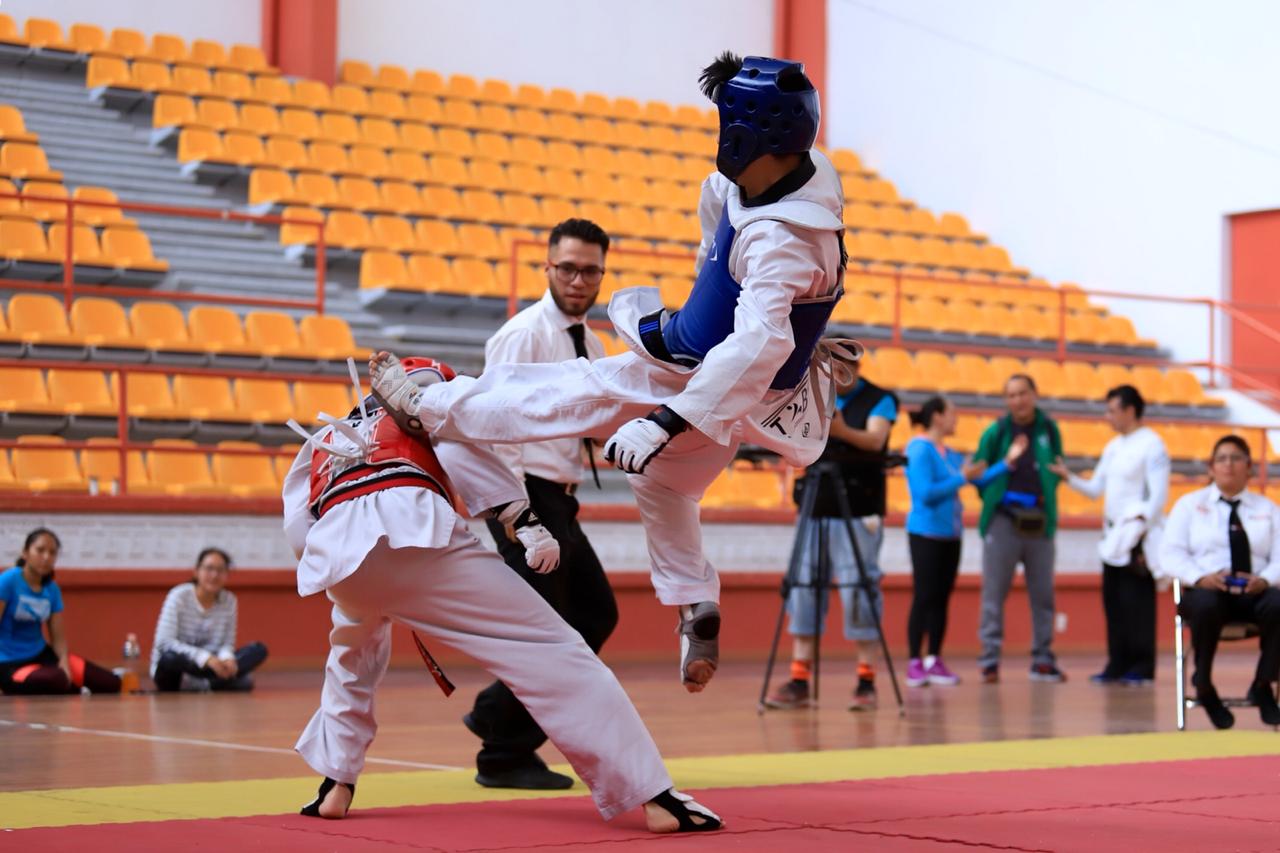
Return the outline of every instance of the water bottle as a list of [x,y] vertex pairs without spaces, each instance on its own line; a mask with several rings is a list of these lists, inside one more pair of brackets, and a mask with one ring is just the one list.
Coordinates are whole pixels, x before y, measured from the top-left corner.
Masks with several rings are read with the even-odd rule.
[[141,652],[136,633],[127,633],[123,646],[122,653],[124,666],[117,673],[121,679],[121,693],[127,693],[135,692],[139,686],[139,680],[138,663]]

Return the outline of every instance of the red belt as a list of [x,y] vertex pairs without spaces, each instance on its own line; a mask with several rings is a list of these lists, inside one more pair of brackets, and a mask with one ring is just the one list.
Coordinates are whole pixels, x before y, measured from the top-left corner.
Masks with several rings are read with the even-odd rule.
[[448,500],[448,494],[441,484],[425,472],[405,471],[383,476],[370,475],[368,470],[357,469],[339,476],[312,508],[313,515],[318,519],[335,506],[346,501],[390,488],[403,487],[425,488],[433,491]]

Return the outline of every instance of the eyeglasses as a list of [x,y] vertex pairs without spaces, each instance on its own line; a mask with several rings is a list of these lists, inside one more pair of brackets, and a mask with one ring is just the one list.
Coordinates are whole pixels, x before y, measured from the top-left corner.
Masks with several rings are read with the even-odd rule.
[[606,271],[601,267],[592,265],[584,267],[579,267],[571,263],[563,262],[558,264],[548,264],[547,268],[553,272],[557,280],[563,284],[569,284],[580,276],[584,284],[595,285],[600,283]]

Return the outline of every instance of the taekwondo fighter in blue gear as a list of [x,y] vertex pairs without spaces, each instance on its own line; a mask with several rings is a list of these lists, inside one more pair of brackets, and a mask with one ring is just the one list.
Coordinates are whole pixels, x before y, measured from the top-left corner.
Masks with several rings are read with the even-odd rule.
[[604,457],[628,473],[647,537],[653,585],[661,603],[680,607],[681,680],[691,693],[703,689],[718,665],[719,578],[703,554],[698,501],[743,441],[775,451],[790,465],[812,464],[826,444],[837,361],[857,359],[862,349],[854,342],[820,343],[828,318],[843,292],[842,195],[839,177],[825,156],[812,149],[819,122],[818,95],[798,62],[725,54],[701,72],[702,89],[720,110],[718,170],[704,181],[698,210],[703,232],[696,263],[697,279],[685,306],[674,312],[664,308],[657,288],[641,287],[616,291],[609,304],[610,320],[630,351],[592,362],[488,365],[479,379],[460,378],[423,389],[405,381],[394,356],[379,352],[370,361],[374,386],[392,405],[419,417],[430,432],[448,438],[509,444],[574,436],[607,437]]

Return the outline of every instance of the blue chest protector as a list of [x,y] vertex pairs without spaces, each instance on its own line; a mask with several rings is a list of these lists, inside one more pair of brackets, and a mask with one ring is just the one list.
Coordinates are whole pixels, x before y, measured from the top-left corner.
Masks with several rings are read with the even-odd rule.
[[[734,329],[734,315],[742,287],[730,274],[729,259],[736,234],[725,206],[713,242],[685,305],[670,315],[668,322],[661,329],[661,339],[672,361],[689,366],[699,363],[711,349],[725,340]],[[794,350],[770,383],[770,390],[783,390],[795,387],[805,376],[814,352],[842,290],[829,297],[794,303],[789,317],[794,343]],[[642,320],[640,329],[642,340],[657,331],[659,327],[645,328],[650,324],[658,324],[658,317]]]

